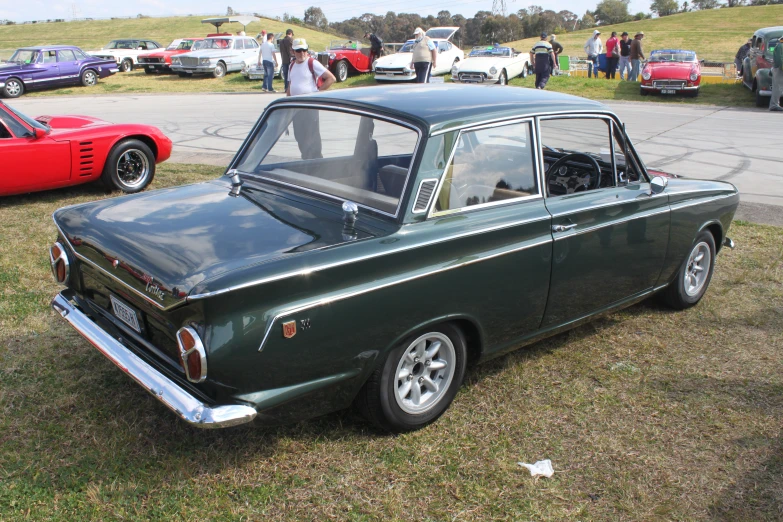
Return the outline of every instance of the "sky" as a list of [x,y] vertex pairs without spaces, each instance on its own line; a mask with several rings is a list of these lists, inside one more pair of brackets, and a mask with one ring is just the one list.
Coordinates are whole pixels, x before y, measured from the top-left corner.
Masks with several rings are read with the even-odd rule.
[[[228,0],[220,4],[212,0],[135,0],[131,2],[119,2],[113,0],[0,0],[0,19],[7,19],[17,22],[58,18],[69,20],[75,18],[108,18],[114,16],[135,16],[139,14],[154,16],[166,16],[196,14],[224,15],[229,5],[236,12],[251,14],[256,12],[269,17],[283,16],[286,12],[293,16],[303,17],[304,10],[311,6],[320,6],[329,21],[340,21],[369,12],[382,15],[391,10],[398,12],[415,12],[425,16],[445,9],[454,14],[461,14],[467,18],[471,17],[479,10],[492,10],[493,0],[401,0],[388,4],[365,3],[357,0],[288,0],[274,3],[243,0]],[[506,0],[507,13],[515,12],[532,4],[556,11],[567,9],[581,16],[588,9],[593,9],[599,0],[552,0],[537,2],[533,0]],[[649,11],[649,0],[631,0],[629,12]]]

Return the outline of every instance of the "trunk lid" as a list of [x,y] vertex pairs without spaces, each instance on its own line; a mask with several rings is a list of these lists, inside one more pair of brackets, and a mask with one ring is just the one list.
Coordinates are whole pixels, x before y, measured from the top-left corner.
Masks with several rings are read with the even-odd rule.
[[243,186],[241,196],[231,197],[229,182],[222,180],[113,198],[62,209],[53,214],[56,224],[80,257],[133,290],[135,294],[160,308],[167,309],[182,302],[196,285],[206,280],[246,267],[286,260],[315,250],[373,237],[371,232],[359,228],[354,235],[344,236],[342,217],[337,206],[317,205],[281,193]]

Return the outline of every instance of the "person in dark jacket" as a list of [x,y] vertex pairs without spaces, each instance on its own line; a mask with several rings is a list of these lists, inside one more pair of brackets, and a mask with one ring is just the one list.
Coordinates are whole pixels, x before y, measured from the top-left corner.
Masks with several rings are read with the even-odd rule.
[[631,66],[631,61],[630,57],[631,51],[631,43],[628,32],[622,32],[620,43],[620,55],[619,62],[620,80],[630,80]]
[[291,61],[295,59],[292,47],[293,38],[294,34],[292,29],[288,28],[286,32],[286,36],[278,42],[281,58],[281,67],[280,71],[284,81],[284,87],[287,92],[289,83],[289,66]]
[[372,64],[375,60],[383,55],[383,41],[378,37],[375,34],[367,32],[369,33],[365,33],[364,38],[369,40],[371,45],[370,64]]
[[734,61],[737,73],[737,76],[742,76],[744,59],[746,58],[750,50],[752,43],[752,39],[749,39],[745,44],[741,46],[735,56],[735,60]]
[[535,84],[537,89],[544,89],[552,72],[556,62],[554,53],[551,45],[546,41],[547,37],[547,33],[541,33],[541,40],[534,45],[530,52],[530,60],[534,65],[536,77]]

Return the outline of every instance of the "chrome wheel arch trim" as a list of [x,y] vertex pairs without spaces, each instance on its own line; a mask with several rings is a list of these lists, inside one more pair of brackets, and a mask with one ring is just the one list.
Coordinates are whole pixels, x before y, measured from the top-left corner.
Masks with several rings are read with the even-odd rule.
[[338,302],[343,300],[401,284],[433,275],[445,272],[495,258],[552,243],[552,237],[536,241],[529,241],[520,246],[498,252],[479,258],[474,258],[440,267],[436,269],[412,275],[396,280],[370,286],[352,291],[334,295],[333,297],[319,298],[288,309],[283,310],[275,314],[268,323],[258,351],[262,351],[275,324],[283,317],[317,307]]

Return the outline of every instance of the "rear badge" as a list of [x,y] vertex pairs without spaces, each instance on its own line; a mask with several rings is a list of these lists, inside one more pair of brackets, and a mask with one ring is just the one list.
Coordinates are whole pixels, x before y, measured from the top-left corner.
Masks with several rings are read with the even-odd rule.
[[286,338],[291,338],[296,335],[296,321],[290,321],[282,324],[283,330],[283,336]]

